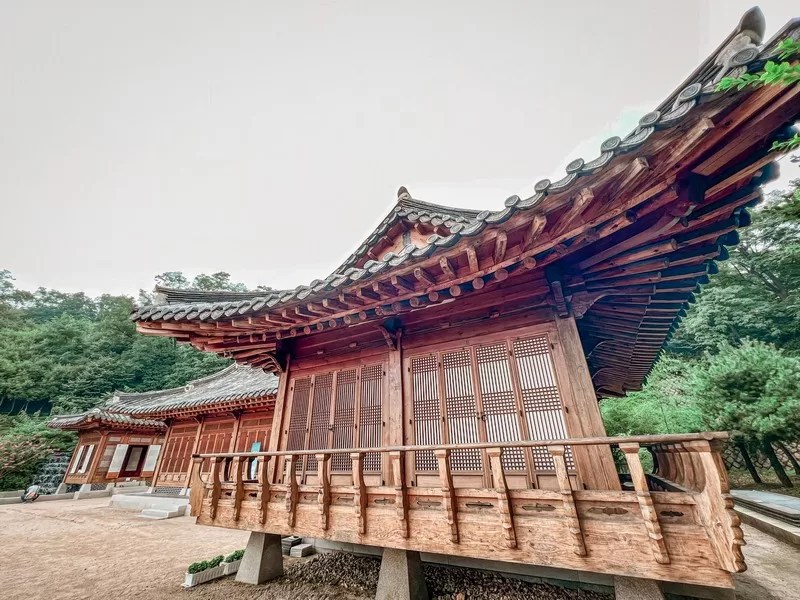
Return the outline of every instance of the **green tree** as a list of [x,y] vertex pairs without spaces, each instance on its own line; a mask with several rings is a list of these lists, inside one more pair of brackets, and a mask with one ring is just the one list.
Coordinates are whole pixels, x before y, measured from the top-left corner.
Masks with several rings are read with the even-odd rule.
[[695,362],[680,357],[665,355],[657,362],[642,391],[632,392],[621,398],[609,398],[600,402],[601,411],[608,435],[627,435],[681,433],[697,432],[702,430],[704,425],[701,411],[691,391],[691,381],[692,375],[697,367]]
[[784,486],[791,487],[792,483],[777,457],[771,444],[780,440],[795,439],[800,433],[800,359],[788,355],[769,344],[748,341],[737,347],[723,344],[716,355],[709,355],[703,367],[695,370],[692,380],[692,388],[707,425],[710,429],[731,431],[735,440],[757,441]]

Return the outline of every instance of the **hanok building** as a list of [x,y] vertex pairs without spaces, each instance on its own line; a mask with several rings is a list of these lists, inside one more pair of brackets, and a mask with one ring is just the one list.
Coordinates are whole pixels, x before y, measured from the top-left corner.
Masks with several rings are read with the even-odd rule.
[[[571,161],[561,179],[539,181],[531,198],[509,197],[501,210],[474,212],[415,201],[404,187],[384,221],[333,274],[301,287],[246,296],[162,290],[165,303],[137,309],[132,316],[142,334],[166,336],[280,374],[272,433],[266,452],[200,452],[195,458],[190,501],[200,524],[254,531],[239,578],[255,582],[280,572],[280,564],[268,564],[281,534],[384,547],[383,570],[409,572],[418,551],[723,588],[733,587],[732,574],[745,570],[742,536],[718,450],[725,433],[607,438],[597,399],[638,390],[686,308],[737,239],[737,228],[749,224],[748,208],[759,202],[761,185],[777,176],[773,141],[788,139],[800,111],[800,85],[716,92],[720,79],[756,71],[777,54],[780,39],[800,36],[800,22],[791,22],[772,40],[762,44],[763,14],[754,8],[719,48],[627,136],[607,139],[596,157]],[[655,457],[655,472],[646,473],[639,458],[643,447]]]
[[79,440],[64,478],[62,490],[78,488],[82,491],[98,490],[123,483],[147,485],[157,494],[186,494],[191,467],[191,455],[200,452],[227,452],[258,451],[268,448],[278,380],[276,376],[263,370],[235,364],[217,373],[194,381],[182,387],[146,393],[116,393],[99,407],[81,414],[56,416],[48,423],[48,427],[78,431]]

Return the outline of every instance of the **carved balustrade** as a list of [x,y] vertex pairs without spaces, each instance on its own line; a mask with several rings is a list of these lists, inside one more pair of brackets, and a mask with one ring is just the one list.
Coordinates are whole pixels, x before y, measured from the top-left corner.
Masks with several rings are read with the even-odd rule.
[[[201,524],[456,555],[729,587],[732,573],[744,570],[742,534],[728,494],[727,481],[718,446],[726,433],[650,436],[343,449],[194,455],[191,497],[192,512]],[[587,490],[564,460],[572,446],[606,445],[623,457],[627,472],[621,476],[622,490]],[[507,483],[501,457],[508,448],[546,449],[554,465],[556,489],[511,489]],[[454,486],[450,458],[454,450],[479,449],[488,457],[492,488],[466,488]],[[419,451],[433,452],[438,464],[438,484],[434,487],[414,486],[405,474],[406,456]],[[353,476],[349,485],[331,484],[331,457],[336,454],[349,455]],[[367,453],[386,454],[382,485],[369,485],[364,468]],[[300,463],[308,457],[315,458],[316,474],[312,483],[300,481]],[[639,454],[646,448],[653,456],[654,473],[646,472]]]

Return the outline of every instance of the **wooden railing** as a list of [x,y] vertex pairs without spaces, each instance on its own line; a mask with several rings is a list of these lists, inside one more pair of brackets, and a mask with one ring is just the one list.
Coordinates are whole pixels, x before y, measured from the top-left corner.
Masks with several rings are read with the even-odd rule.
[[[578,438],[555,440],[266,452],[203,454],[194,456],[191,496],[192,513],[204,524],[375,545],[513,561],[722,586],[730,584],[730,573],[744,570],[741,530],[730,500],[718,445],[728,434],[706,433],[681,435]],[[623,491],[579,489],[565,459],[568,447],[602,445],[621,450],[628,471]],[[501,462],[505,448],[546,448],[554,466],[557,489],[509,489]],[[466,449],[485,449],[493,482],[490,488],[468,489],[454,487],[450,458],[452,451]],[[437,487],[412,487],[405,475],[406,454],[419,451],[433,451],[438,463],[439,482]],[[375,452],[387,455],[389,486],[366,486],[363,456]],[[352,484],[331,485],[331,455],[348,454],[352,464]],[[315,483],[306,485],[291,475],[304,455],[317,458]],[[640,458],[640,448],[648,448],[654,457],[655,473],[646,473]]]

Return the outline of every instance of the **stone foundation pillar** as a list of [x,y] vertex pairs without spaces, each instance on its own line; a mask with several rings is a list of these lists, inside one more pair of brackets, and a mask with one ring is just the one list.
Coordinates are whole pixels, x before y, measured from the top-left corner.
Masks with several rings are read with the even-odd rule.
[[618,576],[614,576],[614,580],[615,596],[616,600],[664,600],[665,598],[658,581],[649,579],[644,579]]
[[428,600],[429,596],[422,568],[419,552],[385,548],[384,547],[376,596],[376,600]]
[[55,492],[55,494],[62,494],[66,493],[68,485],[65,483],[61,483],[58,487]]
[[236,582],[255,584],[260,584],[283,575],[283,558],[281,548],[281,535],[256,532],[251,532],[248,541],[243,559],[236,576]]

